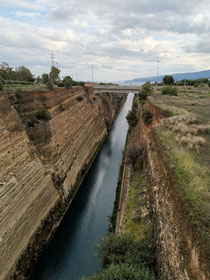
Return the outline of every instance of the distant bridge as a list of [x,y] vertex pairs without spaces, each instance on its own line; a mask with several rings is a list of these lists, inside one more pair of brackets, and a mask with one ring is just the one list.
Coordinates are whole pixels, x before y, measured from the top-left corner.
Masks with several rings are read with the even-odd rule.
[[93,86],[94,90],[95,93],[106,92],[111,92],[116,93],[120,92],[131,93],[138,93],[140,89],[141,91],[141,86]]

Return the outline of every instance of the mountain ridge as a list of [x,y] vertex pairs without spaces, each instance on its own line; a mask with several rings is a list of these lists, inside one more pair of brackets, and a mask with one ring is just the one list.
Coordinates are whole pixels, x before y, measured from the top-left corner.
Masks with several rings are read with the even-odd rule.
[[181,73],[169,74],[161,75],[157,77],[157,76],[146,77],[140,78],[136,78],[131,80],[127,80],[124,82],[148,82],[146,81],[155,82],[162,82],[162,80],[165,75],[169,75],[173,76],[175,81],[178,81],[186,79],[191,80],[202,78],[210,78],[210,70],[202,70],[204,71],[193,72]]

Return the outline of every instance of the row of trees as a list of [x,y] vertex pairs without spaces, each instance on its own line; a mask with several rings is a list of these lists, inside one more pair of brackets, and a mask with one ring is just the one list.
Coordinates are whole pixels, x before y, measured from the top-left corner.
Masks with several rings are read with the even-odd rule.
[[166,85],[171,85],[175,84],[179,86],[193,86],[197,87],[201,85],[206,84],[210,87],[210,82],[208,78],[203,78],[192,80],[184,79],[180,81],[175,82],[173,76],[169,75],[166,75],[163,79],[163,83]]
[[0,65],[0,80],[4,81],[5,80],[22,81],[34,82],[35,80],[35,79],[30,70],[24,66],[21,66],[16,68],[10,67],[8,63],[4,62],[1,64]]
[[8,63],[4,62],[0,65],[0,90],[3,90],[3,84],[31,84],[35,83],[40,84],[46,84],[48,89],[52,90],[54,88],[54,84],[60,87],[64,87],[69,88],[76,85],[84,86],[84,82],[77,82],[75,81],[69,76],[64,77],[64,79],[60,79],[59,74],[60,76],[60,69],[54,66],[51,67],[51,71],[48,73],[44,73],[40,76],[34,77],[34,76],[28,68],[24,66],[22,66],[15,68],[11,67]]

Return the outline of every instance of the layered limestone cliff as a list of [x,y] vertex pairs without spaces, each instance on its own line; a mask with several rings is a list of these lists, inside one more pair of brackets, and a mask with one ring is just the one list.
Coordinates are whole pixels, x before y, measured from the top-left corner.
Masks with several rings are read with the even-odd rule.
[[125,94],[112,94],[106,93],[95,95],[92,89],[78,87],[78,88],[45,92],[25,92],[9,95],[1,92],[0,97],[0,213],[0,279],[24,278],[30,270],[31,266],[35,263],[55,228],[56,228],[74,196],[97,152],[104,140],[126,98]]
[[[153,229],[156,243],[157,273],[160,279],[168,279],[172,280],[185,279],[208,280],[210,275],[209,234],[209,222],[202,217],[204,222],[200,226],[198,217],[195,208],[189,200],[176,172],[176,168],[175,163],[171,163],[170,158],[171,148],[167,147],[161,139],[157,132],[157,128],[161,125],[161,120],[170,117],[169,113],[152,104],[148,99],[144,104],[135,99],[138,104],[137,116],[138,120],[136,126],[133,127],[129,135],[128,140],[127,147],[132,144],[139,145],[145,149],[142,154],[143,160],[143,170],[134,172],[144,173],[144,181],[150,219]],[[125,183],[122,187],[120,196],[125,198],[120,202],[116,233],[121,234],[126,231],[126,218],[125,220],[126,211],[129,211],[128,205],[126,207],[129,190],[131,185],[130,176],[126,175],[123,179]],[[145,120],[142,113],[147,110],[152,113],[152,121]],[[142,212],[141,199],[139,196],[136,211]],[[123,175],[128,168],[126,164]],[[140,222],[136,223],[142,223],[143,219],[141,216]],[[122,209],[126,209],[123,213]]]

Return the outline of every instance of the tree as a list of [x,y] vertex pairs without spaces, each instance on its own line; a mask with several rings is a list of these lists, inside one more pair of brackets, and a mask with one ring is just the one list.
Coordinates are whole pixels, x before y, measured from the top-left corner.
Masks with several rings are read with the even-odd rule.
[[148,96],[152,93],[152,88],[150,82],[146,82],[143,86],[142,84],[142,88],[139,92],[139,99],[141,100],[145,100],[147,97]]
[[47,84],[49,80],[49,75],[47,73],[43,73],[42,76],[42,83]]
[[0,75],[4,80],[15,79],[15,72],[12,67],[10,67],[8,63],[4,62],[3,61],[1,65],[0,63]]
[[34,82],[35,80],[30,70],[24,66],[19,66],[21,67],[16,68],[16,76],[17,80],[22,81]]
[[136,110],[130,110],[127,115],[126,117],[129,127],[129,129],[133,128],[137,123],[138,119],[137,118],[137,114]]
[[66,76],[63,80],[64,87],[68,88],[72,87],[73,83],[73,81],[71,77],[70,76]]
[[163,80],[164,84],[169,85],[170,85],[174,84],[174,80],[173,76],[167,75],[163,78]]
[[54,90],[54,88],[53,84],[51,80],[49,80],[46,85],[47,87],[47,89],[52,90]]
[[36,83],[39,84],[41,83],[42,79],[39,74],[36,78]]
[[55,84],[59,81],[59,77],[60,69],[56,68],[58,67],[52,66],[51,69],[51,73],[50,71],[49,75],[53,83]]

